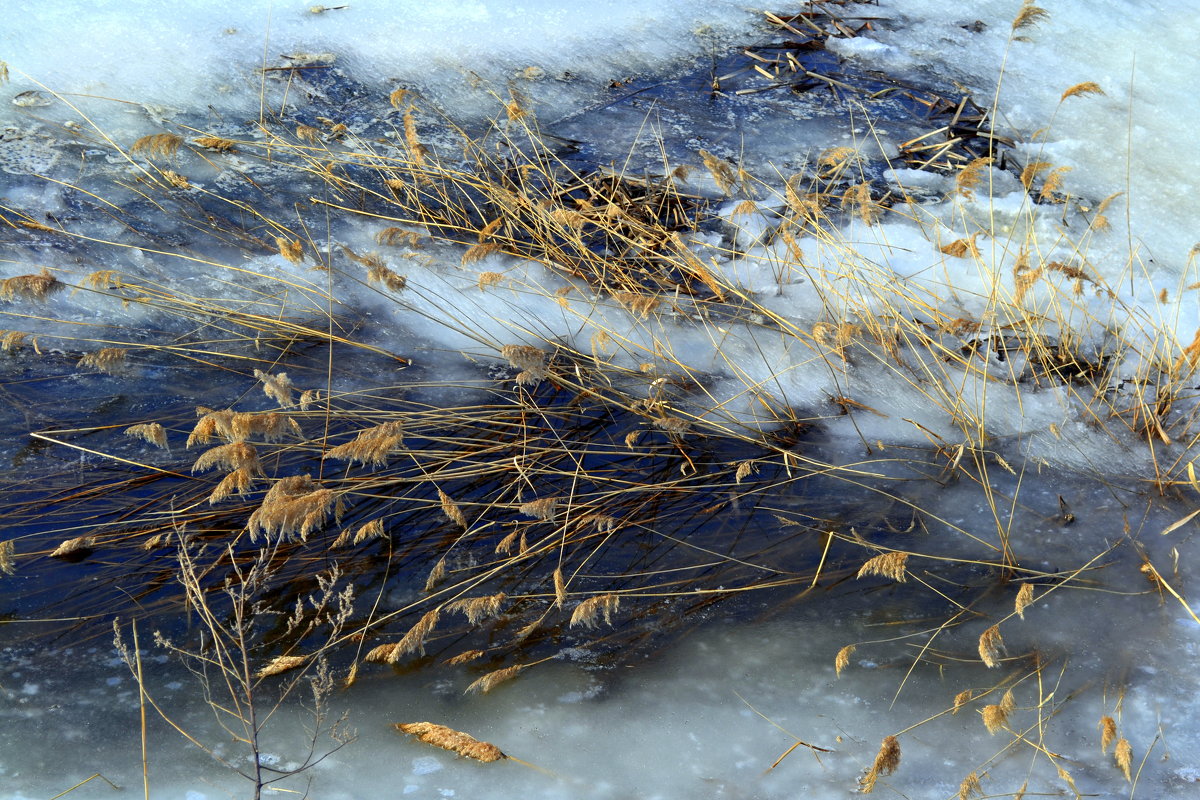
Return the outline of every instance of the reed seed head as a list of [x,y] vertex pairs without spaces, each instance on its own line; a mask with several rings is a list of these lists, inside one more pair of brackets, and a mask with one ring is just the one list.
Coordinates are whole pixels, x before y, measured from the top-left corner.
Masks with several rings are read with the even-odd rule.
[[499,748],[492,744],[478,740],[468,734],[437,724],[425,722],[401,723],[393,725],[399,732],[415,736],[423,742],[453,752],[465,757],[487,763],[498,761],[507,757]]
[[864,563],[858,572],[855,578],[861,578],[869,576],[879,576],[889,578],[898,582],[906,582],[906,562],[909,556],[908,552],[894,551],[875,556]]
[[999,666],[1001,651],[1003,647],[1003,640],[998,629],[998,625],[994,625],[985,630],[978,639],[978,649],[981,660],[987,667],[992,668]]

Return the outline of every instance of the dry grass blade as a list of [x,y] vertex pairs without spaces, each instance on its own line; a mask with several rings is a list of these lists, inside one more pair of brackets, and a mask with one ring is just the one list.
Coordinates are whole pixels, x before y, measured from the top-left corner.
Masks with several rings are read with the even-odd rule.
[[900,764],[901,754],[900,746],[897,737],[893,735],[885,737],[871,767],[860,782],[860,791],[865,794],[872,792],[880,776],[893,774]]
[[478,740],[468,734],[437,724],[425,722],[398,723],[393,726],[402,733],[416,736],[420,741],[458,754],[465,757],[488,763],[498,761],[507,757],[499,748],[492,744]]
[[994,625],[985,630],[978,639],[978,651],[981,659],[990,669],[999,666],[999,660],[1003,646],[1003,640],[998,629],[998,625]]
[[260,679],[290,671],[304,665],[308,660],[309,656],[294,656],[280,655],[271,660],[268,664],[264,665],[255,675],[256,678]]
[[620,596],[612,593],[608,593],[590,598],[577,605],[569,621],[572,627],[579,625],[589,628],[593,628],[597,626],[601,617],[606,625],[612,625],[611,615],[619,609]]
[[897,551],[878,555],[865,562],[856,575],[856,579],[871,576],[879,576],[889,578],[898,582],[906,582],[906,562],[909,556],[907,552]]
[[524,669],[526,665],[517,665],[490,672],[482,676],[470,684],[463,693],[487,693],[500,684],[512,679]]
[[166,430],[160,423],[144,423],[131,426],[124,430],[124,435],[139,439],[165,450],[169,449]]

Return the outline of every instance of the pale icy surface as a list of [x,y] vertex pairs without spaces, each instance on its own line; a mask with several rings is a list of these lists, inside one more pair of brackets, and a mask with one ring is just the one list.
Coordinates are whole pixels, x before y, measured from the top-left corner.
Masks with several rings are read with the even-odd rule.
[[[313,796],[438,798],[845,797],[884,737],[943,711],[963,689],[987,690],[1011,672],[969,664],[983,621],[972,621],[949,646],[945,673],[925,666],[904,677],[921,640],[868,646],[897,635],[890,621],[862,610],[841,614],[818,610],[767,626],[709,629],[652,662],[605,672],[570,663],[551,663],[485,698],[461,698],[462,675],[420,674],[368,682],[333,700],[348,707],[361,739],[314,770]],[[215,103],[255,109],[254,67],[289,54],[334,52],[357,76],[416,86],[459,114],[491,114],[469,87],[471,70],[498,86],[531,65],[546,71],[536,90],[550,112],[568,113],[609,80],[702,52],[709,43],[740,41],[751,19],[737,3],[617,4],[459,4],[454,12],[361,0],[314,16],[304,4],[32,4],[4,20],[0,52],[12,75],[5,95],[44,87],[150,104],[150,118]],[[1003,56],[1016,1],[986,0],[971,4],[912,1],[866,8],[904,22],[843,48],[843,55],[899,74],[951,76],[989,98],[1003,61],[1002,120],[1024,135],[1021,151],[1069,167],[1072,190],[1095,200],[1126,191],[1112,213],[1116,232],[1092,251],[1128,315],[1174,331],[1187,343],[1197,325],[1195,258],[1198,152],[1189,142],[1197,105],[1189,99],[1200,30],[1188,9],[1154,2],[1045,2],[1051,16]],[[1196,660],[1200,626],[1169,593],[1151,594],[1127,556],[1118,575],[1099,573],[1095,591],[1068,589],[1004,628],[1011,654],[1042,650],[1050,660],[1039,681],[1014,666],[1014,728],[1058,754],[1082,791],[1120,797],[1130,790],[1098,739],[1098,718],[1113,714],[1133,747],[1139,797],[1194,797],[1200,775]],[[790,362],[786,344],[743,329],[714,342],[708,330],[634,318],[604,298],[575,296],[566,307],[521,288],[563,289],[565,280],[540,266],[497,260],[459,271],[454,250],[430,268],[409,270],[408,312],[366,293],[359,301],[420,336],[430,349],[489,351],[490,344],[574,335],[584,346],[598,326],[624,332],[630,364],[663,346],[697,370],[777,381],[772,390],[799,405],[833,393],[825,366]],[[132,793],[141,783],[135,687],[104,645],[48,655],[10,648],[0,664],[0,799],[48,798],[99,771]],[[1029,745],[988,761],[1010,738],[986,733],[978,709],[993,696],[902,735],[902,767],[877,794],[951,798],[968,772],[979,772],[986,793],[1015,792],[1032,771],[1031,791],[1060,791]],[[1017,399],[994,387],[977,401],[998,436],[1024,434],[1026,451],[1059,467],[1137,472],[1148,457],[1070,420],[1063,396],[1052,391]],[[1180,558],[1171,588],[1195,597],[1193,526],[1158,536],[1186,507],[1141,518],[1105,500],[1102,488],[1071,498],[1079,519],[1072,528],[1036,530],[1053,569],[1074,569],[1121,537],[1130,518],[1158,565]],[[865,255],[861,268],[881,281],[904,280],[931,297],[957,297],[965,314],[977,312],[991,273],[945,274],[937,247],[906,223],[844,230]],[[863,439],[925,444],[924,430],[949,431],[943,412],[882,369],[858,375],[855,396],[888,417],[859,416]],[[156,720],[151,751],[152,797],[208,800],[245,789]],[[553,778],[514,763],[478,765],[397,737],[388,724],[425,719],[464,729],[554,774]],[[781,285],[772,269],[773,253],[748,234],[746,255],[721,266],[780,312],[808,319],[818,308],[804,283]],[[155,694],[205,741],[221,742],[186,673],[152,660]],[[63,300],[59,315],[136,326],[138,310],[95,306],[83,295]],[[959,223],[963,215],[1023,217],[1023,193],[934,211]],[[147,115],[140,107],[106,104],[100,128],[129,135],[146,133]],[[832,750],[816,759],[801,746],[769,774],[766,769],[794,741],[748,708],[748,703],[802,740]],[[444,311],[447,299],[470,330],[461,337],[410,311]],[[953,520],[978,519],[987,511],[951,496],[931,510]],[[286,765],[295,747],[299,714],[282,720],[278,755]],[[1026,477],[1054,514],[1055,471]],[[1083,81],[1097,81],[1106,94],[1058,101],[1064,89]],[[837,649],[858,642],[859,649],[839,680],[832,670]],[[475,287],[486,268],[506,271],[506,282],[485,293]],[[292,275],[278,257],[250,265],[266,276]],[[70,797],[109,797],[113,791],[95,779]],[[1014,254],[1001,248],[986,257],[1007,275]],[[831,243],[802,242],[814,259],[839,252]],[[171,269],[134,253],[129,269]],[[1048,704],[1087,689],[1051,719]],[[913,186],[929,177],[895,173],[896,185]],[[4,263],[3,277],[28,272],[27,265]],[[978,18],[987,28],[970,36],[961,26]],[[1052,237],[1052,214],[1036,220]],[[1042,699],[1045,735],[1035,725]],[[820,150],[819,137],[796,148]],[[569,69],[581,82],[558,81]]]

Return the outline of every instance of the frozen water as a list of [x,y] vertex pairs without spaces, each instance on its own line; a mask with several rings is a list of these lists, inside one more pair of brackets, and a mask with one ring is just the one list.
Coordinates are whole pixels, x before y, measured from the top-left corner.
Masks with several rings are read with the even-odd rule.
[[[1021,388],[940,366],[954,401],[878,362],[851,365],[795,345],[795,337],[765,324],[698,325],[681,316],[641,315],[542,264],[496,256],[463,267],[461,247],[447,246],[405,265],[405,292],[348,286],[338,297],[376,322],[367,339],[448,371],[466,370],[457,352],[492,357],[500,344],[562,340],[585,352],[601,329],[620,343],[614,364],[669,359],[707,376],[712,419],[753,425],[757,406],[748,385],[795,407],[817,407],[843,396],[870,410],[825,421],[845,460],[955,440],[963,414],[978,417],[1021,474],[1020,502],[999,511],[971,488],[948,486],[922,501],[930,513],[973,532],[1010,525],[1016,554],[1041,572],[1027,620],[1013,617],[1010,587],[989,573],[929,577],[945,601],[931,608],[892,588],[878,596],[835,595],[768,625],[715,623],[670,652],[609,671],[575,663],[568,652],[486,697],[461,697],[461,674],[373,677],[334,700],[348,707],[360,739],[313,769],[313,796],[522,797],[843,797],[872,762],[883,737],[903,729],[901,768],[882,780],[909,797],[951,797],[971,772],[988,793],[1065,791],[1061,766],[1081,792],[1114,795],[1130,791],[1110,752],[1101,752],[1097,722],[1113,715],[1141,770],[1135,791],[1150,797],[1191,797],[1200,761],[1194,662],[1200,625],[1181,599],[1195,597],[1193,524],[1158,535],[1191,510],[1187,504],[1147,499],[1128,479],[1185,456],[1183,446],[1147,450],[1140,436],[1120,437],[1082,417],[1070,387]],[[315,13],[305,5],[128,2],[31,4],[5,19],[0,54],[10,73],[0,131],[3,205],[68,219],[85,215],[59,184],[28,180],[30,173],[65,179],[95,160],[116,175],[128,167],[97,142],[71,151],[50,142],[52,130],[103,132],[124,143],[177,119],[222,124],[256,117],[261,99],[299,109],[304,101],[273,84],[264,96],[260,68],[337,68],[379,97],[405,86],[454,119],[491,117],[498,101],[476,87],[521,90],[569,136],[601,135],[596,160],[632,151],[649,160],[664,141],[695,162],[701,149],[755,166],[782,165],[749,208],[736,200],[719,208],[724,227],[695,236],[694,250],[781,319],[804,329],[880,311],[855,285],[903,286],[912,311],[936,306],[968,319],[988,315],[997,284],[1011,294],[1020,241],[1034,230],[1047,262],[1070,257],[1077,226],[1109,195],[1113,232],[1088,239],[1086,259],[1099,292],[1068,301],[1056,326],[1099,341],[1114,326],[1137,346],[1141,330],[1169,330],[1185,346],[1198,326],[1194,179],[1200,160],[1185,133],[1193,129],[1192,65],[1200,34],[1184,9],[1160,3],[1059,1],[1022,43],[1008,41],[1018,2],[884,1],[860,9],[877,20],[871,32],[829,44],[842,57],[900,78],[965,85],[981,103],[994,97],[1017,157],[1061,167],[1079,214],[1034,205],[1012,173],[991,169],[977,197],[943,200],[950,178],[894,167],[879,177],[911,198],[911,218],[858,223],[794,242],[815,267],[847,271],[844,294],[831,303],[805,274],[781,274],[789,246],[772,239],[788,175],[835,143],[892,155],[905,137],[893,120],[849,127],[804,104],[759,118],[746,101],[727,114],[667,97],[656,106],[605,107],[606,87],[641,73],[672,76],[691,58],[711,57],[759,34],[740,3],[625,1],[615,5],[466,3],[444,6],[359,1]],[[107,652],[44,652],[7,648],[0,678],[0,799],[48,798],[95,773],[129,789],[141,781],[137,686]],[[100,266],[274,315],[320,312],[325,278],[282,258],[184,249],[171,218],[155,220],[158,245],[123,250],[99,266],[75,251],[50,246],[7,252],[0,277],[28,274],[46,265],[74,284]],[[83,291],[56,296],[52,315],[5,306],[6,328],[32,331],[69,376],[80,350],[177,329],[168,313]],[[199,798],[244,793],[246,785],[152,716],[151,796]],[[251,758],[217,728],[187,672],[158,662],[149,684],[174,719],[228,762],[246,768]],[[537,766],[471,763],[398,736],[389,725],[423,718],[466,730]],[[302,755],[304,712],[288,706],[261,762],[291,764]],[[979,634],[1003,617],[1007,663],[989,671],[976,660]],[[104,410],[110,388],[99,379],[67,377],[57,395]],[[326,254],[338,243],[368,250],[376,227],[353,224],[313,237]],[[941,248],[977,228],[1009,234],[982,241],[980,259],[948,259]],[[980,716],[1012,688],[1011,734],[987,732]],[[680,184],[711,199],[720,188],[699,169]],[[956,588],[992,584],[995,593],[961,608]],[[338,101],[338,86],[309,83],[313,106]],[[181,382],[167,367],[150,366],[142,377],[160,387]],[[1152,585],[1137,568],[1139,551],[1164,574]],[[95,778],[72,795],[97,798],[112,790]],[[1049,309],[1049,280],[1031,289],[1028,301]],[[1060,99],[1068,88],[1087,80],[1105,91]],[[21,408],[11,425],[25,431],[42,410]],[[839,679],[833,665],[841,647],[858,647]],[[268,168],[242,163],[251,180],[279,180]],[[1132,376],[1149,348],[1134,346],[1125,355]],[[120,233],[112,222],[91,220],[97,239]],[[1064,496],[1074,510],[1074,525],[1055,523]],[[1083,579],[1059,590],[1061,576],[1090,565]],[[800,746],[772,770],[772,763],[799,738],[824,750]],[[109,202],[137,204],[138,191],[128,187]],[[1075,483],[1071,471],[1110,477],[1098,483]],[[207,402],[206,387],[187,387],[187,399]],[[954,714],[955,696],[968,689],[972,697]],[[991,364],[1001,378],[1017,367]]]

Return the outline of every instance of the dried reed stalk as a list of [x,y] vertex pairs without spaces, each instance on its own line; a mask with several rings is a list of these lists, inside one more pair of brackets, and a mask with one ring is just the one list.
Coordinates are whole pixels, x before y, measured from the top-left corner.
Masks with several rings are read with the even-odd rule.
[[428,722],[418,722],[416,723],[398,723],[393,726],[402,733],[416,736],[420,741],[458,754],[465,757],[488,763],[501,760],[507,757],[499,748],[492,744],[478,740],[468,734],[440,725]]

